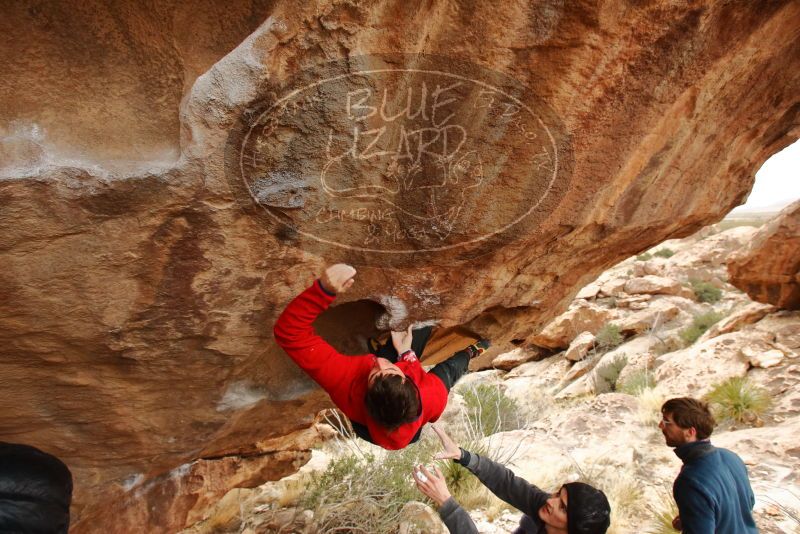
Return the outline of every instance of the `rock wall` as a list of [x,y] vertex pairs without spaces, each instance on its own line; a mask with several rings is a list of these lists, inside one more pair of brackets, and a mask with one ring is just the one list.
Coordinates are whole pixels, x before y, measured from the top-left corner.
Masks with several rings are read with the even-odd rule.
[[786,207],[774,219],[763,226],[754,236],[751,242],[741,249],[727,264],[731,282],[756,301],[794,310],[800,309],[800,200]]
[[[358,283],[346,299],[360,310],[355,328],[349,307],[335,306],[326,318],[341,347],[363,346],[356,328],[389,327],[423,319],[492,337],[498,346],[526,340],[567,305],[577,290],[609,266],[670,236],[685,236],[720,218],[747,196],[760,163],[798,137],[800,73],[800,4],[788,0],[757,3],[488,3],[326,2],[298,6],[296,2],[144,2],[124,4],[18,2],[3,13],[0,66],[0,320],[0,439],[29,443],[61,457],[75,473],[74,531],[172,530],[187,518],[193,501],[174,477],[217,489],[242,483],[223,468],[201,481],[180,465],[237,456],[262,456],[276,468],[256,470],[263,479],[280,476],[294,460],[272,460],[276,440],[308,427],[327,398],[288,361],[271,338],[271,325],[284,305],[329,262],[348,261],[358,266]],[[135,491],[146,486],[162,489],[157,507]],[[278,447],[303,455],[301,440]]]

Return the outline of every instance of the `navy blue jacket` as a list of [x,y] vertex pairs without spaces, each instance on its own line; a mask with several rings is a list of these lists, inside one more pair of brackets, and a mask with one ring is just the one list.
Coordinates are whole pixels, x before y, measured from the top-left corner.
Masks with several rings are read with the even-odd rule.
[[685,463],[673,486],[673,494],[678,507],[684,534],[754,534],[758,532],[753,518],[752,511],[755,501],[745,465],[736,454],[728,450],[715,447],[707,440],[703,440],[686,444],[676,448],[675,453]]

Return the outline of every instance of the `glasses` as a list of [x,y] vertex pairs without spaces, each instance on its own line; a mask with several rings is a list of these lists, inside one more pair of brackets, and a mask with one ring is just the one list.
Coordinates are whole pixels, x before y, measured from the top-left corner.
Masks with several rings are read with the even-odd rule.
[[672,421],[667,420],[662,418],[661,423],[662,425],[666,426],[670,425],[674,425],[675,423]]

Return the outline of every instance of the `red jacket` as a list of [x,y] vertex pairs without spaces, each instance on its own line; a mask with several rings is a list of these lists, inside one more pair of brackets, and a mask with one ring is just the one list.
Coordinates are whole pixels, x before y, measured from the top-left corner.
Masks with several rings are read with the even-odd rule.
[[364,401],[369,373],[375,364],[376,357],[371,354],[356,356],[347,356],[339,353],[314,331],[312,324],[319,314],[328,308],[335,297],[325,292],[317,280],[313,285],[290,302],[275,324],[274,335],[278,343],[295,362],[302,369],[329,394],[334,404],[351,420],[366,426],[374,443],[386,449],[393,450],[401,449],[408,445],[421,426],[430,421],[436,421],[446,406],[448,393],[442,381],[435,375],[427,373],[415,357],[407,361],[399,361],[395,364],[414,382],[420,392],[422,412],[419,418],[392,431],[388,431],[377,423],[368,415]]

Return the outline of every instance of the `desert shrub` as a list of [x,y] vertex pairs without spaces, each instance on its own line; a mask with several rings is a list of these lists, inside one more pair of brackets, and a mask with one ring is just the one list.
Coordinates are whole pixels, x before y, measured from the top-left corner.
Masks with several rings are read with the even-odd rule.
[[500,432],[519,429],[525,426],[525,421],[518,404],[515,400],[507,396],[503,390],[497,385],[481,384],[465,389],[462,394],[465,405],[465,413],[469,425],[477,430],[481,436],[488,436]]
[[654,388],[642,390],[637,397],[637,420],[645,426],[649,426],[655,428],[662,418],[661,407],[666,400],[666,395],[656,387]]
[[651,253],[646,252],[636,256],[636,260],[641,261],[645,261],[649,260],[653,257]]
[[701,314],[695,315],[692,324],[678,333],[687,346],[692,344],[705,332],[712,326],[723,318],[724,315],[715,311],[712,311]]
[[655,385],[655,379],[652,373],[648,369],[643,369],[630,374],[619,386],[618,391],[631,395],[637,396],[647,389],[652,389]]
[[746,377],[734,377],[714,386],[706,396],[706,400],[710,403],[715,416],[719,420],[729,420],[742,423],[751,423],[758,420],[769,409],[771,402],[768,392],[763,388],[754,384]]
[[[439,439],[424,432],[420,441],[401,450],[388,453],[361,449],[358,441],[342,440],[350,452],[332,460],[324,471],[311,476],[304,493],[299,497],[299,506],[314,511],[314,529],[320,532],[366,532],[378,534],[395,534],[403,506],[411,500],[426,500],[416,488],[411,474],[414,466],[420,464],[431,466],[431,459],[440,448]],[[517,404],[497,387],[484,384],[464,391],[465,408],[459,425],[455,428],[447,428],[447,432],[464,448],[503,463],[512,461],[517,449],[506,450],[495,446],[491,438],[483,437],[500,431],[520,428],[522,421]],[[502,506],[474,476],[458,464],[448,460],[438,464],[454,497],[467,509],[491,503],[495,507]],[[342,417],[330,422],[344,438],[352,438],[354,434]]]
[[673,335],[663,338],[659,338],[658,342],[654,345],[653,350],[657,355],[663,355],[681,349],[685,347],[685,343],[680,335]]
[[722,298],[722,290],[708,282],[695,279],[691,279],[689,282],[694,293],[698,301],[708,303],[716,303]]
[[598,331],[595,337],[595,343],[598,348],[605,349],[609,349],[619,345],[624,341],[619,327],[612,323],[607,323]]
[[662,248],[657,251],[653,254],[655,257],[668,258],[672,257],[675,253],[674,251],[668,248]]
[[396,532],[402,507],[410,500],[419,500],[421,495],[415,487],[411,474],[414,465],[429,462],[434,450],[433,440],[427,439],[405,449],[380,456],[372,452],[354,451],[331,461],[326,470],[311,477],[306,492],[300,499],[301,506],[314,511],[315,528],[320,532],[341,531],[387,534]]
[[617,389],[617,381],[622,370],[627,364],[627,358],[623,355],[617,357],[605,364],[596,368],[593,373],[594,389],[595,393],[599,394],[616,391]]
[[672,526],[672,521],[678,514],[678,508],[671,494],[671,490],[663,489],[659,494],[659,496],[655,504],[648,504],[650,522],[649,526],[645,532],[647,534],[674,534],[677,532]]

